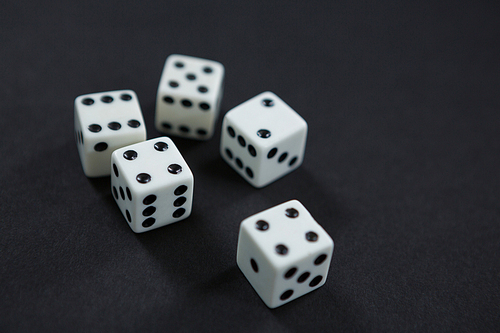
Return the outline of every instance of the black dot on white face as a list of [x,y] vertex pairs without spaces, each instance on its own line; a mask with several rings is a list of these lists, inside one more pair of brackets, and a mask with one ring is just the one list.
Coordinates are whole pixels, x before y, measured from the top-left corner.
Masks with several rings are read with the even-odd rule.
[[127,186],[126,189],[126,193],[129,200],[132,201],[132,195],[130,190]]
[[250,155],[254,157],[258,154],[257,153],[255,147],[252,145],[248,145],[248,150]]
[[176,61],[178,62],[175,62],[175,66],[178,68],[182,68],[184,67],[184,63],[180,61]]
[[132,128],[136,128],[140,127],[140,122],[138,120],[132,119],[127,122],[127,125]]
[[178,218],[184,215],[185,211],[185,209],[184,208],[180,208],[176,210],[175,210],[173,214],[171,215],[175,218]]
[[112,130],[119,130],[121,128],[121,124],[117,122],[111,122],[108,124],[108,128],[110,128]]
[[115,186],[113,186],[113,194],[116,200],[117,200],[119,199],[117,190]]
[[314,263],[315,265],[319,265],[323,263],[326,260],[327,256],[326,254],[322,254],[320,255],[315,259]]
[[230,126],[228,126],[227,129],[229,135],[234,138],[235,137],[235,133],[234,129]]
[[190,128],[187,126],[183,125],[179,127],[179,130],[184,133],[188,133],[190,132]]
[[145,173],[141,173],[136,176],[136,180],[140,183],[145,184],[151,181],[151,176],[149,174]]
[[323,277],[320,275],[316,276],[314,279],[313,278],[309,284],[310,287],[314,287],[316,286],[322,281]]
[[163,128],[163,129],[168,130],[172,129],[172,125],[171,124],[166,122],[162,122],[162,124],[161,124]]
[[241,160],[238,158],[235,159],[236,164],[240,169],[243,168],[243,164]]
[[267,106],[265,107],[270,107],[274,106],[274,101],[271,99],[263,99],[262,101],[262,105]]
[[182,172],[182,167],[180,165],[176,164],[171,164],[167,167],[167,171],[172,174],[178,174]]
[[118,169],[116,165],[116,164],[113,163],[113,170],[116,177],[119,177],[119,174]]
[[153,194],[149,195],[143,199],[143,204],[145,205],[149,205],[155,202],[157,198],[157,196]]
[[316,242],[318,240],[318,236],[315,232],[309,231],[311,232],[307,232],[305,236],[306,240],[310,242]]
[[268,160],[269,159],[273,158],[276,154],[277,152],[277,148],[272,148],[267,155]]
[[113,102],[113,98],[111,96],[107,95],[106,95],[102,97],[101,96],[101,101],[105,103],[109,103]]
[[188,187],[185,185],[181,185],[175,189],[174,192],[175,195],[178,196],[183,194],[187,191]]
[[275,249],[278,254],[282,255],[286,255],[288,253],[288,249],[285,245],[281,244],[277,245]]
[[160,151],[166,151],[168,148],[168,144],[164,142],[160,141],[158,143],[157,141],[154,145],[155,150]]
[[233,157],[233,155],[231,151],[227,148],[225,150],[226,156],[230,159],[234,158]]
[[169,81],[169,83],[168,83],[170,87],[175,88],[177,88],[179,85],[179,83],[175,81]]
[[271,132],[269,130],[265,129],[261,129],[257,131],[257,135],[261,138],[266,139],[270,137],[271,136]]
[[198,129],[197,132],[198,135],[205,136],[207,133],[207,131],[203,129]]
[[203,111],[208,111],[210,109],[210,105],[207,103],[204,102],[199,104],[199,108]]
[[88,126],[89,131],[95,133],[100,132],[102,129],[100,125],[96,124],[92,124]]
[[254,272],[258,273],[259,269],[257,264],[255,260],[252,257],[250,261],[251,266],[254,271]]
[[99,142],[101,143],[97,143],[94,147],[94,150],[98,152],[100,152],[105,151],[108,147],[107,143],[103,142]]
[[248,166],[247,168],[246,166],[245,171],[249,178],[253,178],[254,176],[253,172]]
[[289,279],[294,276],[297,271],[297,268],[295,267],[290,268],[285,274],[284,277],[285,279]]
[[132,221],[130,213],[127,209],[126,212],[126,217],[128,222],[131,223]]
[[123,153],[123,157],[128,160],[133,160],[137,158],[138,157],[138,153],[136,151],[132,150],[128,150]]
[[203,68],[203,71],[208,74],[213,72],[213,69],[211,67],[207,66]]
[[143,216],[149,216],[153,215],[156,211],[156,207],[152,206],[148,206],[150,207],[145,208],[142,213]]
[[123,188],[120,186],[119,189],[120,195],[123,201],[124,199],[125,201],[125,196]]
[[204,93],[208,92],[208,88],[204,86],[200,86],[199,85],[198,90],[200,93]]
[[256,228],[257,229],[261,231],[265,231],[269,229],[269,223],[263,220],[258,220],[260,221],[257,221],[255,226]]
[[175,207],[179,207],[183,205],[187,200],[186,197],[180,197],[176,199],[173,204]]
[[125,94],[127,93],[123,94],[119,97],[124,101],[130,101],[132,98],[133,97],[129,94]]
[[308,272],[303,272],[305,273],[301,274],[297,280],[298,283],[302,283],[307,280],[310,275],[310,273]]
[[194,74],[190,73],[186,75],[186,78],[191,81],[195,80],[196,78],[196,76]]
[[246,142],[244,138],[240,135],[239,135],[237,139],[239,144],[243,147],[247,146],[246,145]]
[[294,157],[290,160],[289,165],[289,166],[293,166],[296,162],[298,158],[299,157]]
[[183,99],[182,101],[181,99],[181,104],[185,107],[190,107],[192,106],[192,102],[191,101],[187,99]]
[[294,208],[289,208],[285,210],[285,215],[290,218],[295,218],[299,216],[299,212]]
[[82,100],[82,104],[89,106],[93,104],[94,104],[94,100],[91,98],[86,98]]
[[284,153],[279,157],[278,162],[281,163],[287,158],[288,154],[286,152]]
[[174,103],[174,99],[170,96],[164,96],[163,99],[164,102],[168,104],[172,104]]
[[151,217],[147,218],[147,219],[143,221],[142,226],[145,228],[151,227],[155,222],[157,220],[154,218]]
[[289,299],[293,294],[293,290],[290,289],[286,291],[280,296],[280,300],[284,301],[285,300]]

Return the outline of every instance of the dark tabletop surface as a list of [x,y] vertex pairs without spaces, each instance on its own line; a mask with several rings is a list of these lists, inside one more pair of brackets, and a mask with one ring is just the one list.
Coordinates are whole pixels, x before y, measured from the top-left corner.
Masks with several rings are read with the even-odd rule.
[[[55,331],[95,332],[236,331],[246,332],[359,331],[380,332],[423,331],[492,331],[500,326],[500,46],[499,4],[493,1],[343,1],[254,1],[250,2],[192,1],[6,1],[0,3],[0,158],[0,332]],[[153,126],[156,91],[165,58],[173,52],[220,61],[226,68],[225,93],[214,139],[204,142],[173,138],[195,175],[194,211],[187,220],[142,234],[133,234],[112,198],[109,178],[87,179],[82,171],[73,134],[73,100],[81,94],[129,88],[138,93],[150,139],[160,135]],[[239,222],[250,215],[293,198],[300,200],[335,241],[335,251],[325,286],[278,309],[268,310],[235,264]],[[273,91],[304,117],[310,127],[304,163],[298,170],[262,189],[254,189],[219,157],[220,128],[224,112],[265,90]]]

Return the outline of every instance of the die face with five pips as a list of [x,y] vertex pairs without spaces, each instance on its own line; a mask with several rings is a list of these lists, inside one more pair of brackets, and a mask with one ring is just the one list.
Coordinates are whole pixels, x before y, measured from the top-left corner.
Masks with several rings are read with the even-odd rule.
[[292,200],[271,208],[245,219],[240,226],[237,254],[237,264],[247,279],[268,307],[274,308],[282,305],[322,286],[326,281],[334,246],[333,241],[323,228],[316,222],[304,206],[298,200]]
[[111,171],[110,166],[111,155],[114,150],[146,139],[146,129],[137,96],[133,90],[119,90],[99,93],[88,94],[77,97],[74,104],[74,117],[75,137],[84,173],[89,177],[109,176]]
[[114,198],[132,230],[137,233],[144,232],[185,219],[191,214],[194,180],[193,175],[188,165],[171,139],[167,137],[160,137],[118,149],[112,154],[111,163],[111,190]]
[[303,118],[275,94],[271,92],[264,92],[239,105],[227,112],[223,120],[221,135],[220,153],[223,159],[238,173],[254,187],[260,188],[269,184],[299,167],[303,161],[307,135],[307,124]]

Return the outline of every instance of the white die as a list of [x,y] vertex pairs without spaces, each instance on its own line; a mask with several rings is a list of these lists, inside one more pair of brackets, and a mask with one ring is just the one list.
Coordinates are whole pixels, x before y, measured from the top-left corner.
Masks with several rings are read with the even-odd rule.
[[75,136],[83,169],[86,176],[91,177],[109,176],[111,172],[110,167],[111,154],[115,149],[138,142],[144,141],[146,137],[146,128],[137,96],[133,90],[118,90],[84,95],[76,97],[74,107],[74,116]]
[[228,111],[223,119],[220,149],[220,153],[223,159],[245,179],[255,187],[261,188],[292,171],[301,165],[304,155],[307,133],[307,122],[282,100],[272,92],[264,92]]
[[194,57],[174,54],[167,58],[161,77],[157,94],[155,124],[157,130],[166,134],[201,140],[206,140],[212,137],[215,124],[219,113],[221,100],[223,94],[224,66],[218,62]]
[[280,306],[322,286],[326,281],[334,246],[332,239],[314,219],[303,205],[298,200],[291,200],[254,215],[242,221],[240,227],[237,254],[237,264],[254,289],[268,307],[273,308]]
[[112,154],[111,163],[112,174],[111,179],[111,190],[117,204],[134,232],[139,233],[147,231],[185,219],[191,214],[194,180],[192,172],[179,151],[171,139],[167,137],[160,137],[118,149]]

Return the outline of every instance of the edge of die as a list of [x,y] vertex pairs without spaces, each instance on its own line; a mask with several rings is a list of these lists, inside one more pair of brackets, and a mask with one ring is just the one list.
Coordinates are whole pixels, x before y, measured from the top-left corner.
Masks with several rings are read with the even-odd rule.
[[213,63],[217,65],[221,71],[223,78],[225,75],[225,69],[224,65],[220,62],[215,60],[199,57],[188,55],[186,55],[175,53],[168,55],[165,61],[165,66],[171,57],[173,58],[180,57],[186,57],[198,60],[201,60]]

